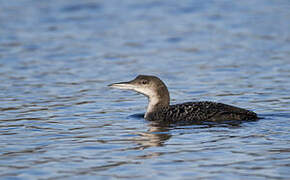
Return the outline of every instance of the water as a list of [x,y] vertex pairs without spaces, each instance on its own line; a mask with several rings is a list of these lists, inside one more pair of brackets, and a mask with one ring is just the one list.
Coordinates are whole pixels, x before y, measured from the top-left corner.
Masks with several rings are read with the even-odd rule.
[[[256,0],[252,1],[213,1],[209,0],[191,1],[130,1],[106,0],[92,1],[88,0],[8,1],[0,0],[0,179],[9,179],[169,179],[289,179],[290,153],[290,30],[290,2],[281,0],[271,1]],[[165,126],[151,123],[141,118],[140,114],[144,113],[147,99],[136,93],[109,89],[106,84],[133,79],[137,74],[153,74],[159,76],[168,86],[171,94],[172,104],[188,101],[207,100],[222,102],[253,110],[263,118],[259,121],[236,124],[195,124],[183,126]]]

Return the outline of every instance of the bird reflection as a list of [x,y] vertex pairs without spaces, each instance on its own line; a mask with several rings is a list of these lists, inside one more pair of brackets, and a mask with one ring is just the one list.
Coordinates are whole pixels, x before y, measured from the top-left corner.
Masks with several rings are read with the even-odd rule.
[[139,137],[135,139],[135,143],[136,141],[139,146],[139,149],[144,149],[150,147],[152,147],[163,146],[166,141],[170,139],[172,135],[170,133],[170,127],[168,126],[162,126],[159,124],[154,123],[150,123],[149,125],[148,123],[148,130],[145,132],[138,132]]
[[[229,121],[222,121],[216,122],[208,121],[184,122],[172,123],[165,121],[147,121],[148,123],[148,127],[147,131],[137,132],[133,134],[139,135],[137,137],[133,138],[133,141],[139,145],[133,149],[144,149],[152,147],[157,147],[164,146],[167,140],[168,141],[172,136],[172,135],[171,131],[175,129],[183,129],[183,127],[187,129],[191,128],[194,129],[200,129],[216,127],[238,128],[242,126],[240,125],[245,122],[235,120],[231,121],[227,120]],[[128,117],[138,119],[143,119],[144,115],[145,114],[135,114]]]

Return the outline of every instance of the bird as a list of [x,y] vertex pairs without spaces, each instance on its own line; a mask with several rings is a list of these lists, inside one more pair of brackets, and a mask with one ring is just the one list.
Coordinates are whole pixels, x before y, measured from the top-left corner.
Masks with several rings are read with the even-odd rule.
[[148,103],[146,112],[144,117],[146,120],[160,122],[189,122],[218,121],[246,121],[259,119],[256,113],[252,111],[230,105],[225,104],[216,102],[207,101],[187,102],[179,104],[170,105],[170,97],[168,89],[164,82],[156,76],[148,75],[138,75],[136,78],[130,81],[124,82],[114,83],[107,86],[114,88],[126,90],[132,90],[138,93],[145,95],[148,99]]

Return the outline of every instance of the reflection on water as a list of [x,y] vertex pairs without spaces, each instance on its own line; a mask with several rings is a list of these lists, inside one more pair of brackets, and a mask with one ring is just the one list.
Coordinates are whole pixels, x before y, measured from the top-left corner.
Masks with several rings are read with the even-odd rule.
[[[61,0],[43,1],[21,0],[23,1],[0,1],[0,179],[130,179],[289,179],[290,139],[289,109],[290,65],[289,2],[285,1],[186,1],[121,1],[115,0],[105,1],[77,0],[65,1]],[[148,122],[142,117],[144,112],[147,101],[144,97],[132,92],[109,91],[106,85],[124,79],[131,79],[138,74],[153,74],[163,79],[169,88],[173,104],[190,101],[208,100],[221,102],[253,110],[263,119],[250,122],[228,122],[218,123],[206,122],[191,124],[172,124]]]
[[142,132],[136,133],[140,136],[136,139],[133,140],[138,143],[139,146],[140,144],[140,149],[143,149],[148,147],[163,146],[165,142],[171,138],[170,130],[177,129],[183,129],[183,128],[188,130],[190,127],[196,129],[201,128],[222,127],[233,127],[237,128],[242,122],[228,122],[218,123],[206,122],[192,123],[184,124],[186,123],[178,124],[170,124],[165,122],[163,123],[161,122],[157,123],[151,122],[153,123],[148,124],[148,128],[147,132]]
[[149,128],[147,132],[142,132],[136,133],[140,136],[138,138],[134,139],[134,143],[135,141],[140,147],[140,149],[144,149],[150,147],[163,146],[164,142],[166,142],[171,136],[169,132],[169,128],[164,127],[160,126],[149,126]]

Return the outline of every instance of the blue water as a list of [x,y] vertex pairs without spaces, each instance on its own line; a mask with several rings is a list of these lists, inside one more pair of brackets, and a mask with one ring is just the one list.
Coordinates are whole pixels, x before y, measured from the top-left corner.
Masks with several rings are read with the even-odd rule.
[[[48,0],[44,1],[30,0],[0,0],[0,179],[163,179],[290,179],[290,44],[290,2],[281,0],[251,0],[239,1],[219,0],[172,1],[88,0]],[[253,110],[263,118],[258,121],[232,124],[195,124],[183,126],[174,125],[166,126],[158,125],[145,120],[139,115],[145,112],[147,101],[142,95],[131,92],[110,89],[106,86],[111,83],[133,79],[137,74],[153,74],[161,78],[167,85],[170,91],[172,104],[188,101],[210,100],[238,106]]]

